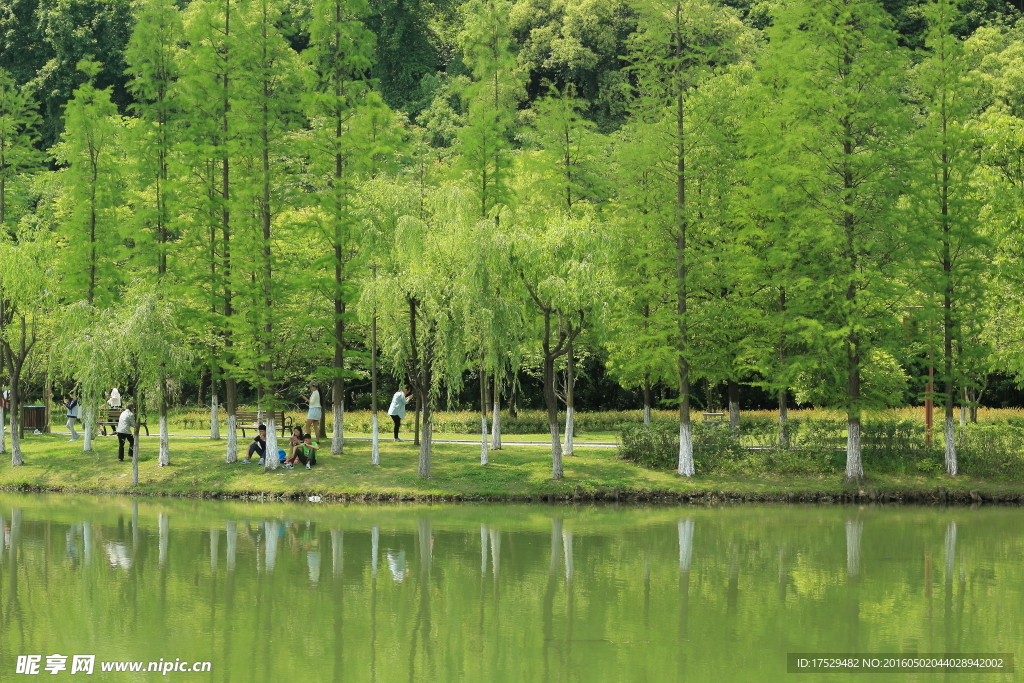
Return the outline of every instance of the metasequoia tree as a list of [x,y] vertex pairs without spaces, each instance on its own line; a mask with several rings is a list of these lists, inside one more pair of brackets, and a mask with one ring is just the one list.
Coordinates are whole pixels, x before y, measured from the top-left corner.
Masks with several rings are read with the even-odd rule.
[[638,85],[634,117],[639,132],[646,142],[644,153],[646,164],[659,185],[657,213],[650,217],[651,229],[663,236],[661,253],[671,251],[675,259],[664,266],[671,269],[676,305],[676,349],[678,373],[680,436],[678,471],[682,476],[693,476],[694,469],[690,407],[691,366],[694,352],[691,327],[694,256],[694,232],[699,215],[692,191],[694,168],[694,150],[699,148],[704,136],[700,118],[692,115],[690,101],[720,66],[736,59],[745,47],[743,25],[728,9],[699,1],[675,0],[652,0],[639,5],[638,29],[630,39],[629,61]]
[[802,201],[791,201],[793,211],[782,226],[788,231],[778,237],[795,245],[808,245],[812,251],[798,265],[802,282],[814,284],[786,302],[802,316],[825,365],[834,368],[846,385],[844,405],[848,426],[846,480],[859,480],[864,476],[861,456],[862,370],[889,327],[895,325],[893,278],[902,249],[895,209],[900,190],[901,160],[909,119],[899,97],[901,68],[905,65],[883,9],[869,0],[831,0],[814,3],[801,1],[783,7],[772,29],[765,78],[768,82],[786,76],[768,118],[787,121],[774,142],[776,170],[787,191],[801,196]]
[[65,263],[69,270],[65,279],[66,286],[77,295],[83,294],[89,304],[104,305],[110,302],[118,277],[116,265],[121,247],[117,213],[120,205],[122,157],[118,138],[123,132],[122,121],[107,89],[96,89],[92,83],[101,66],[95,62],[81,61],[78,68],[90,78],[75,93],[65,110],[65,128],[61,142],[55,149],[55,158],[65,166],[66,199],[69,204],[64,230],[68,240]]
[[[210,310],[208,320],[217,332],[218,342],[211,346],[211,384],[215,385],[219,375],[223,377],[227,418],[226,463],[237,462],[237,387],[234,352],[235,341],[233,332],[234,294],[238,277],[233,259],[235,228],[233,220],[235,183],[233,161],[237,161],[238,117],[232,106],[238,84],[248,69],[243,59],[239,33],[244,16],[239,0],[203,0],[189,5],[185,22],[188,48],[182,56],[181,90],[183,118],[183,147],[193,213],[194,243],[204,245],[203,254],[209,268],[208,274],[194,271],[195,279],[208,282]],[[217,417],[217,392],[211,390],[211,421],[215,426]]]
[[327,287],[333,306],[333,319],[330,331],[334,348],[332,370],[333,437],[331,444],[331,454],[342,454],[344,446],[343,435],[345,376],[344,362],[346,309],[354,288],[350,282],[349,263],[355,255],[359,223],[354,211],[352,198],[359,173],[365,169],[367,157],[372,157],[374,150],[365,146],[365,140],[353,133],[357,111],[366,104],[369,89],[368,72],[372,64],[374,37],[360,19],[369,11],[364,0],[322,0],[314,5],[310,34],[310,47],[305,54],[309,58],[316,76],[316,90],[311,96],[311,117],[314,122],[314,162],[318,164],[319,174],[327,178],[325,191],[316,196],[323,211],[317,213],[318,222],[329,248],[321,264],[333,276]]
[[0,226],[9,232],[8,223],[8,201],[9,185],[17,175],[36,166],[39,162],[41,156],[35,147],[37,136],[36,132],[40,119],[35,102],[30,91],[27,87],[18,88],[7,71],[0,68]]
[[[472,79],[462,96],[469,103],[466,124],[459,132],[459,165],[475,198],[477,209],[475,213],[479,226],[468,235],[471,239],[488,241],[486,232],[500,233],[503,209],[510,203],[511,140],[514,130],[516,104],[522,95],[523,75],[518,68],[509,29],[509,3],[505,0],[472,0],[462,7],[464,26],[460,39],[466,65],[471,69]],[[475,259],[473,272],[478,300],[468,313],[479,369],[481,408],[481,465],[488,462],[488,440],[486,388],[488,374],[499,377],[508,361],[496,329],[502,326],[489,313],[501,307],[498,299],[508,294],[498,289],[488,268],[493,262],[488,259]]]
[[[136,107],[139,119],[133,131],[136,142],[134,158],[138,166],[137,177],[140,195],[135,214],[140,234],[151,236],[140,255],[156,260],[149,274],[161,295],[169,284],[166,280],[168,268],[168,245],[172,240],[172,211],[176,204],[170,168],[175,141],[172,128],[175,103],[172,90],[179,74],[178,61],[178,46],[183,36],[183,26],[177,6],[168,0],[149,0],[141,9],[126,55],[133,78],[130,85],[138,100]],[[159,382],[158,403],[160,439],[159,464],[169,464],[168,411],[168,379],[165,372]]]
[[931,54],[916,68],[917,84],[921,93],[925,117],[924,124],[918,131],[913,148],[918,157],[911,205],[919,225],[920,253],[928,256],[920,262],[925,301],[937,303],[942,333],[940,376],[944,388],[940,395],[944,406],[945,468],[949,475],[957,475],[954,408],[957,398],[955,389],[957,356],[976,353],[977,347],[966,338],[975,326],[971,324],[972,302],[980,297],[985,282],[984,273],[986,264],[983,257],[988,242],[982,233],[982,197],[974,181],[979,162],[977,129],[973,119],[980,105],[976,78],[969,72],[971,61],[960,39],[951,32],[959,16],[956,4],[946,0],[933,0],[925,9],[929,25],[926,42]]

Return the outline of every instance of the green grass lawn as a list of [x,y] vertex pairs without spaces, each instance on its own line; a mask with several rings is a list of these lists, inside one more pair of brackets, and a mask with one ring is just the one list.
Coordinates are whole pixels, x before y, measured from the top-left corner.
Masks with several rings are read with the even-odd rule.
[[[500,451],[492,451],[490,466],[479,466],[479,446],[467,444],[435,444],[430,480],[417,478],[418,447],[409,442],[381,441],[381,466],[370,466],[370,442],[350,441],[343,456],[324,455],[315,469],[265,471],[257,464],[224,463],[225,442],[194,438],[171,438],[171,466],[157,467],[157,438],[141,439],[139,487],[131,489],[131,461],[117,462],[117,441],[112,437],[96,438],[93,453],[82,453],[81,442],[68,443],[62,435],[28,435],[23,442],[25,465],[16,468],[0,464],[0,489],[37,488],[62,491],[129,493],[160,495],[316,494],[334,496],[357,496],[368,494],[417,497],[434,496],[477,498],[565,495],[579,490],[584,496],[599,492],[608,494],[617,488],[625,495],[636,492],[678,494],[718,493],[776,497],[790,492],[834,495],[858,490],[852,486],[843,486],[837,477],[735,476],[700,475],[691,479],[679,478],[674,472],[645,469],[618,459],[616,449],[578,445],[575,455],[564,458],[565,478],[557,483],[551,479],[550,449],[544,447],[511,445]],[[986,495],[1002,497],[1024,491],[1024,483],[987,482],[965,477],[916,476],[873,476],[860,487],[897,492],[935,491],[940,485],[953,492],[977,489]],[[241,452],[247,442],[239,441]]]

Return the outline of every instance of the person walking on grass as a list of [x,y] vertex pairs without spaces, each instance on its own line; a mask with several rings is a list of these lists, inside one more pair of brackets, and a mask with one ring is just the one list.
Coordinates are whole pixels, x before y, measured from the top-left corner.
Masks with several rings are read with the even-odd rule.
[[254,453],[258,455],[259,464],[263,465],[266,452],[266,443],[267,429],[265,424],[258,425],[258,432],[253,441],[249,446],[246,458],[242,462],[242,464],[250,464]]
[[411,389],[407,383],[404,390],[400,390],[395,393],[388,411],[394,423],[394,441],[400,441],[399,434],[401,420],[406,416],[406,407],[411,401]]
[[308,397],[304,396],[302,397],[309,405],[305,430],[305,434],[318,434],[319,424],[322,417],[322,411],[320,397],[316,381],[311,381],[308,386],[310,393]]
[[135,404],[129,404],[122,412],[119,417],[116,432],[118,439],[118,461],[124,461],[124,445],[127,440],[129,447],[129,456],[134,452],[134,437],[132,432],[135,422],[135,412],[136,408]]
[[70,431],[71,437],[68,441],[76,441],[79,437],[75,429],[75,424],[79,417],[80,405],[75,396],[75,392],[69,392],[68,398],[64,401],[64,405],[67,410],[67,417],[66,426]]

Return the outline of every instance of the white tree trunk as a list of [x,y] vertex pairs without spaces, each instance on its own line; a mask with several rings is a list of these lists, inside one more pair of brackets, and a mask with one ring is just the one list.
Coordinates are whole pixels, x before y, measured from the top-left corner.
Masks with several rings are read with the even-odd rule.
[[961,427],[966,426],[967,422],[967,406],[962,404],[960,407],[960,423]]
[[343,530],[337,529],[331,529],[332,565],[332,573],[334,577],[341,577],[343,573]]
[[847,547],[847,570],[849,576],[856,576],[859,574],[860,562],[861,538],[863,526],[863,521],[859,520],[847,520],[846,525]]
[[237,541],[237,523],[231,519],[226,522],[226,568],[228,572],[234,572],[236,565]]
[[6,454],[6,446],[5,423],[5,412],[1,404],[0,407],[0,455]]
[[276,432],[275,415],[273,411],[269,411],[269,418],[266,423],[267,431],[267,439],[265,451],[264,466],[265,470],[276,470],[279,466],[280,462],[277,454],[278,448],[278,444]]
[[487,465],[489,461],[488,442],[488,427],[486,415],[482,411],[481,416],[482,433],[481,440],[481,454],[480,459],[481,465]]
[[134,487],[138,486],[139,447],[140,443],[139,431],[137,427],[133,431],[133,444],[131,449],[132,465],[132,486]]
[[945,541],[945,554],[946,568],[945,581],[947,585],[951,584],[953,579],[956,544],[957,526],[955,520],[948,523]]
[[729,412],[729,420],[730,428],[734,431],[738,431],[740,424],[740,405],[738,401],[730,400],[728,408]]
[[332,455],[342,455],[344,446],[344,427],[343,423],[344,417],[344,407],[343,403],[335,403],[332,408],[333,418],[331,448]]
[[158,520],[158,561],[160,567],[164,567],[167,563],[169,539],[169,516],[164,513],[159,513]]
[[692,558],[692,546],[694,530],[694,518],[686,518],[688,519],[678,521],[679,555],[679,569],[680,573],[687,573],[690,571]]
[[419,455],[419,462],[418,475],[422,478],[429,478],[430,474],[430,466],[432,442],[432,411],[431,417],[423,422]]
[[952,476],[957,476],[958,470],[955,441],[954,418],[950,416],[945,419],[945,460],[946,472]]
[[682,476],[692,477],[695,473],[695,467],[693,454],[692,433],[692,423],[680,423],[680,445],[678,467],[678,474]]
[[371,465],[380,465],[379,440],[379,431],[378,416],[375,411],[372,417],[371,461]]
[[497,578],[500,566],[500,531],[493,528],[488,528],[491,550],[491,555],[493,576]]
[[11,417],[12,466],[19,466],[24,464],[21,449],[20,440],[20,436],[18,432],[19,419],[17,413],[17,406],[13,406]]
[[371,529],[371,568],[372,576],[376,578],[378,567],[379,543],[380,527],[377,525],[373,525]]
[[574,445],[573,441],[574,433],[574,407],[570,406],[566,408],[566,421],[565,436],[564,455],[573,455],[573,449]]
[[560,481],[563,477],[562,451],[557,422],[554,422],[550,427],[552,447],[552,478]]
[[226,463],[231,464],[237,462],[237,415],[229,414],[227,418],[227,438]]
[[848,419],[847,461],[845,477],[847,481],[858,480],[863,479],[864,475],[861,454],[861,426],[859,420]]
[[562,536],[562,542],[564,554],[565,566],[565,575],[567,582],[571,582],[574,574],[573,551],[573,536],[572,532],[563,531]]
[[213,440],[220,440],[219,419],[219,410],[218,397],[215,389],[216,383],[214,382],[211,388],[210,415],[210,438]]
[[83,452],[92,452],[92,440],[94,433],[94,410],[91,406],[85,409],[85,413],[83,447]]
[[488,558],[488,526],[482,523],[480,526],[481,550],[481,574],[482,576],[486,574]]
[[650,405],[644,405],[643,412],[643,421],[645,425],[649,425],[651,422],[651,409]]
[[491,449],[499,451],[502,447],[501,440],[500,417],[500,396],[497,385],[495,387],[493,405],[491,432]]
[[267,573],[272,574],[275,567],[278,542],[278,523],[274,520],[265,522],[265,559],[264,566]]
[[160,430],[158,464],[161,468],[170,464],[169,451],[169,444],[168,421],[166,415],[161,415],[159,419],[160,424],[159,428]]
[[211,573],[215,575],[217,572],[219,549],[219,528],[215,527],[211,527],[209,531],[210,537],[210,561]]

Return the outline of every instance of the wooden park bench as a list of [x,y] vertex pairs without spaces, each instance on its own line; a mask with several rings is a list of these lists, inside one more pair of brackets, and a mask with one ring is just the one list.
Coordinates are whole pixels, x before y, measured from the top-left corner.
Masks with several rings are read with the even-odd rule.
[[[97,424],[101,427],[103,435],[106,435],[106,427],[110,425],[112,433],[116,433],[116,429],[120,415],[124,410],[120,408],[114,409],[104,409],[99,411],[97,415]],[[140,428],[144,429],[146,436],[150,436],[145,416],[136,415],[135,418]]]
[[710,424],[722,424],[725,414],[718,412],[702,412],[703,422]]
[[[265,411],[236,411],[236,427],[242,430],[243,439],[246,437],[246,429],[257,431],[259,424],[266,422],[269,412]],[[292,418],[285,415],[283,411],[274,411],[274,416],[275,424],[281,427],[281,437],[286,437],[292,426]]]

